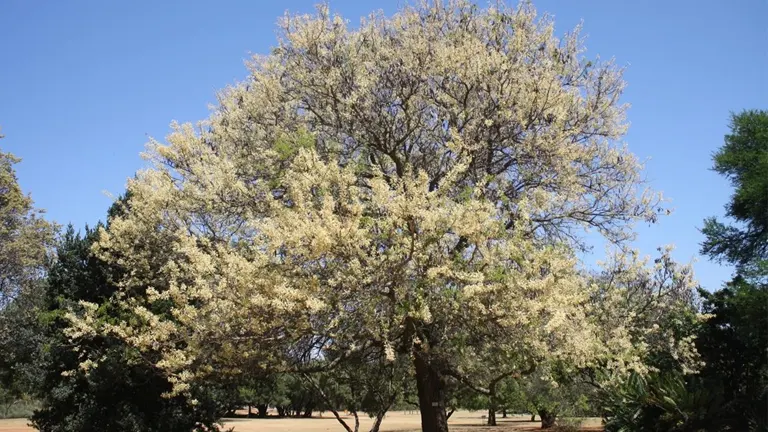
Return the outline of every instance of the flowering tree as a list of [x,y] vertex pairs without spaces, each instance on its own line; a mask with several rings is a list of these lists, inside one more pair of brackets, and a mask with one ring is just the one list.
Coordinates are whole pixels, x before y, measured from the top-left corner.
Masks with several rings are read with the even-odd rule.
[[22,191],[18,183],[14,167],[20,160],[12,154],[0,152],[0,311],[21,294],[27,290],[43,276],[45,268],[55,236],[56,226],[42,218],[43,211],[34,208],[32,199]]
[[[374,13],[355,30],[321,6],[315,16],[285,16],[278,45],[270,55],[252,61],[248,80],[224,91],[211,117],[197,126],[176,124],[165,145],[152,140],[146,155],[153,165],[129,182],[130,205],[113,218],[94,249],[100,258],[126,269],[113,303],[131,319],[100,320],[98,305],[83,303],[83,310],[72,316],[71,338],[106,331],[127,341],[168,376],[176,392],[185,392],[197,376],[259,368],[311,371],[314,366],[327,369],[361,357],[391,362],[405,355],[414,370],[424,431],[446,431],[445,386],[447,377],[463,380],[494,363],[507,374],[522,373],[554,360],[585,368],[620,350],[607,348],[597,321],[590,318],[593,286],[580,270],[573,251],[583,246],[581,232],[592,228],[617,245],[632,237],[632,221],[655,221],[658,196],[642,189],[639,162],[625,147],[615,145],[625,131],[621,72],[613,64],[583,59],[578,31],[559,40],[548,17],[538,18],[532,6],[481,8],[459,0],[409,6],[389,19]],[[612,347],[627,347],[626,335],[617,334]],[[96,360],[84,358],[81,366],[87,369]]]
[[6,411],[23,396],[31,392],[39,372],[40,357],[37,351],[41,344],[37,315],[41,296],[41,282],[51,257],[51,250],[54,245],[57,226],[43,219],[43,211],[35,208],[31,197],[23,192],[18,182],[14,165],[21,161],[12,154],[0,151],[0,400]]
[[679,265],[671,258],[672,246],[658,248],[659,254],[651,266],[648,258],[641,258],[635,251],[613,254],[602,264],[602,270],[593,277],[594,289],[591,296],[592,315],[607,345],[609,340],[622,340],[629,345],[622,347],[611,344],[613,352],[604,358],[611,363],[607,370],[625,374],[630,368],[641,374],[650,371],[657,372],[659,368],[678,369],[684,374],[696,373],[702,364],[694,345],[696,327],[709,317],[698,312],[697,282],[694,277],[692,265]]

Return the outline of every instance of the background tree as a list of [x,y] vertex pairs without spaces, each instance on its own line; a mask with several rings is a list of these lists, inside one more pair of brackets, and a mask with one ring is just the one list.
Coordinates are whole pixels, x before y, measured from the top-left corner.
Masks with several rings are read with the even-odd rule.
[[56,226],[41,218],[43,211],[34,208],[32,199],[21,191],[13,166],[21,160],[11,154],[0,152],[0,390],[5,407],[9,407],[18,399],[33,392],[38,373],[36,368],[40,361],[38,348],[41,343],[39,328],[37,321],[42,290],[41,284],[55,239]]
[[[323,374],[317,379],[307,374],[303,374],[304,380],[320,396],[324,406],[331,411],[348,431],[357,432],[359,428],[359,414],[363,412],[374,420],[369,432],[378,432],[385,415],[394,406],[403,399],[406,379],[412,379],[407,367],[408,359],[404,356],[388,361],[386,356],[370,348],[357,350],[355,354],[336,367]],[[339,407],[351,412],[355,420],[354,426],[349,425],[341,419],[336,411]],[[328,358],[333,362],[333,357]]]
[[0,152],[0,310],[4,307],[25,289],[29,289],[42,278],[51,248],[53,245],[56,226],[41,218],[43,211],[34,208],[32,198],[22,193],[13,166],[21,160],[11,154]]
[[311,417],[315,409],[325,407],[326,405],[322,398],[318,393],[315,387],[311,383],[306,381],[306,377],[296,374],[285,374],[281,377],[284,388],[283,393],[285,402],[282,404],[285,415],[299,417]]
[[[699,390],[699,381],[695,378],[704,364],[694,342],[704,318],[699,312],[699,301],[693,289],[696,283],[690,266],[678,266],[670,257],[671,248],[662,248],[651,269],[635,255],[621,256],[606,265],[604,271],[595,278],[598,285],[618,284],[625,293],[615,302],[601,300],[600,304],[608,306],[599,309],[598,318],[603,323],[600,327],[610,332],[619,331],[629,333],[632,346],[645,346],[645,350],[629,352],[643,357],[641,363],[645,369],[633,369],[630,373],[613,377],[605,377],[603,368],[583,370],[587,382],[595,387],[593,403],[598,406],[606,420],[606,431],[680,430],[693,431],[702,424],[703,413],[715,406],[707,393]],[[628,273],[624,268],[636,268]]]
[[729,226],[712,218],[705,220],[702,252],[714,259],[736,265],[737,272],[733,280],[715,293],[700,289],[701,304],[693,303],[710,317],[701,322],[682,310],[657,324],[675,338],[688,334],[687,339],[696,336],[695,345],[703,363],[697,375],[687,375],[676,366],[678,353],[669,349],[658,339],[646,362],[654,369],[652,373],[645,377],[635,375],[604,393],[603,405],[607,416],[606,431],[636,431],[659,430],[692,431],[705,430],[720,431],[739,430],[768,431],[768,321],[768,292],[765,263],[768,246],[765,228],[768,188],[768,112],[752,110],[733,115],[730,134],[725,136],[725,144],[714,156],[714,169],[731,180],[735,190],[725,212],[738,223]]
[[529,408],[524,394],[518,382],[519,377],[508,376],[502,379],[491,381],[493,385],[486,388],[472,388],[458,383],[450,393],[451,399],[455,399],[449,406],[453,409],[467,409],[471,411],[482,410],[487,410],[487,424],[493,426],[497,425],[496,417],[500,412],[502,417],[506,417],[507,412],[526,412]]
[[280,377],[276,375],[262,375],[245,377],[235,380],[238,384],[237,389],[239,405],[246,405],[248,410],[248,417],[253,416],[252,408],[256,406],[258,418],[266,418],[268,414],[268,409],[270,405],[275,406],[284,406],[288,405],[285,394],[284,386],[280,381]]
[[[42,407],[30,418],[35,427],[45,432],[82,431],[129,431],[134,432],[160,430],[189,432],[201,424],[212,428],[218,414],[215,405],[201,389],[197,394],[198,403],[194,405],[183,397],[163,398],[162,394],[172,390],[169,382],[131,348],[115,338],[99,337],[81,340],[78,345],[71,344],[61,331],[66,327],[65,313],[81,301],[105,302],[116,291],[112,279],[116,270],[92,255],[90,249],[97,236],[97,230],[87,228],[82,236],[70,226],[64,234],[57,250],[57,258],[48,274],[42,309],[42,326],[37,326],[38,335],[45,338],[43,343],[44,361],[37,369],[42,376],[37,392],[42,401]],[[102,358],[101,362],[86,373],[80,365],[81,361],[89,357]],[[111,314],[114,309],[105,304],[105,319],[120,319]]]
[[702,371],[703,385],[712,390],[720,392],[718,409],[712,412],[719,420],[735,430],[768,431],[768,355],[765,350],[768,345],[768,289],[764,284],[748,281],[738,276],[723,288],[713,293],[702,291],[703,310],[712,316],[701,329],[697,342],[697,346],[706,364]]
[[537,414],[540,418],[542,429],[553,428],[560,417],[584,417],[593,414],[590,400],[594,399],[595,389],[586,383],[577,375],[567,373],[563,370],[556,370],[545,374],[540,372],[520,379],[519,383],[526,402],[532,414]]
[[43,287],[41,281],[34,286],[24,290],[0,311],[0,361],[0,417],[30,415],[34,405],[34,396],[39,385],[45,354],[42,348],[45,342],[43,328],[38,317],[41,311]]
[[768,357],[765,350],[768,340],[768,287],[766,283],[768,251],[768,110],[746,110],[731,117],[731,133],[725,136],[725,143],[714,155],[714,170],[728,178],[735,190],[726,206],[726,215],[735,221],[737,225],[727,225],[712,218],[706,220],[702,231],[706,237],[701,251],[716,260],[728,262],[737,266],[737,275],[722,289],[713,293],[702,291],[705,311],[714,316],[703,327],[699,340],[699,347],[707,363],[704,373],[714,388],[720,388],[725,402],[722,413],[736,429],[768,430]]
[[714,170],[729,179],[735,190],[730,200],[726,205],[726,215],[735,221],[738,225],[726,225],[713,217],[706,220],[702,231],[707,238],[702,245],[702,252],[714,259],[728,262],[741,266],[750,264],[754,266],[768,258],[768,111],[760,110],[748,110],[731,116],[731,133],[725,136],[725,143],[714,155]]

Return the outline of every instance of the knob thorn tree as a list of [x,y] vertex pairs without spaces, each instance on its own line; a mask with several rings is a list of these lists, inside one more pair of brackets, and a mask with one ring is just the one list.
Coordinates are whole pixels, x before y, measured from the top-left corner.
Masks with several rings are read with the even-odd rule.
[[[578,30],[558,39],[549,16],[539,17],[528,2],[514,8],[499,2],[485,10],[465,0],[421,2],[390,17],[375,12],[354,29],[322,5],[314,15],[286,15],[280,22],[279,44],[269,54],[252,60],[248,79],[223,91],[209,119],[195,126],[174,124],[166,143],[151,141],[145,156],[152,165],[129,182],[130,206],[112,220],[93,250],[101,259],[126,269],[113,302],[126,319],[100,320],[98,305],[85,303],[71,314],[70,338],[104,331],[126,340],[168,376],[176,392],[185,392],[198,376],[251,369],[302,370],[360,360],[359,351],[389,362],[406,355],[413,370],[424,432],[447,432],[446,382],[476,373],[476,361],[503,362],[503,374],[523,374],[537,365],[556,361],[586,368],[630,343],[615,341],[610,351],[589,306],[593,286],[581,270],[575,251],[584,246],[583,232],[591,228],[618,245],[633,237],[633,221],[656,221],[660,196],[644,188],[639,161],[619,142],[626,130],[622,72],[613,63],[586,59]],[[319,341],[300,359],[288,354],[306,340]],[[83,359],[86,369],[97,359]]]

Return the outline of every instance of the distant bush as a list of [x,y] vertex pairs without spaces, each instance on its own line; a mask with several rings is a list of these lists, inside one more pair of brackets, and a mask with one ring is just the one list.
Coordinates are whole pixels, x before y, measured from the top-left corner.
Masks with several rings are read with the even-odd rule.
[[29,418],[40,406],[39,402],[36,400],[28,398],[5,400],[0,399],[0,419],[23,418]]
[[557,425],[550,431],[557,432],[576,432],[580,431],[583,423],[582,419],[576,418],[562,418],[558,420]]

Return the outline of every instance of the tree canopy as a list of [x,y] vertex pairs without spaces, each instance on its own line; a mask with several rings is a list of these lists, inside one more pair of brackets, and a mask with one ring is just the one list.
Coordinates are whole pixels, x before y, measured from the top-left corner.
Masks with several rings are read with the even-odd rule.
[[765,261],[768,242],[765,231],[768,142],[768,111],[748,110],[732,116],[731,133],[725,137],[725,143],[714,155],[714,169],[731,180],[734,191],[725,211],[737,224],[729,226],[713,218],[707,219],[703,231],[706,237],[701,250],[715,260],[736,264],[736,274],[723,288],[713,291],[699,289],[700,302],[695,302],[708,319],[700,321],[681,310],[663,320],[657,320],[659,325],[694,342],[701,364],[695,375],[687,375],[669,358],[679,355],[673,351],[667,352],[662,340],[657,340],[648,362],[655,370],[648,376],[633,375],[605,393],[602,404],[607,413],[606,431],[728,431],[739,430],[762,431],[768,430],[768,306],[768,290]]
[[768,258],[768,111],[760,110],[748,110],[731,116],[731,133],[725,136],[725,143],[714,155],[714,170],[729,179],[735,190],[730,200],[726,205],[726,215],[735,221],[738,225],[727,225],[713,217],[706,220],[703,230],[706,239],[702,245],[702,252],[713,258],[743,266],[747,264],[755,264]]
[[[156,430],[188,432],[205,423],[212,431],[216,416],[210,402],[194,407],[181,397],[171,399],[160,397],[171,385],[130,347],[118,339],[101,337],[81,340],[77,345],[71,344],[61,331],[67,324],[64,316],[68,309],[80,301],[103,302],[116,291],[111,281],[112,269],[91,254],[90,248],[97,237],[97,230],[86,228],[84,234],[75,233],[71,225],[64,233],[59,244],[55,261],[49,270],[44,297],[39,308],[42,322],[38,331],[43,340],[38,349],[45,352],[37,366],[40,381],[35,390],[43,405],[31,417],[32,424],[40,430],[48,432],[91,431],[143,431]],[[80,359],[87,356],[101,358],[100,364],[87,374],[79,368]]]
[[37,378],[34,367],[38,357],[36,349],[40,341],[39,327],[37,323],[37,311],[42,295],[42,282],[54,242],[56,227],[41,217],[42,211],[35,208],[31,197],[23,193],[13,166],[21,160],[11,154],[0,151],[0,393],[5,393],[14,398],[30,392]]
[[[174,125],[165,145],[152,140],[145,155],[152,165],[128,183],[129,205],[102,230],[93,248],[99,259],[120,269],[110,306],[121,310],[122,319],[101,320],[104,305],[86,301],[70,316],[72,341],[108,333],[142,352],[174,384],[169,396],[188,392],[195,380],[213,373],[235,373],[262,368],[299,371],[326,370],[353,362],[405,364],[413,368],[425,431],[446,431],[446,380],[483,382],[491,364],[517,376],[558,363],[576,369],[600,366],[621,374],[642,367],[646,344],[632,344],[636,321],[617,314],[609,331],[601,325],[599,309],[626,301],[626,284],[599,284],[584,272],[574,251],[584,246],[584,230],[594,230],[624,248],[636,221],[656,221],[660,196],[644,188],[639,161],[619,142],[625,132],[622,71],[610,62],[586,59],[578,29],[559,40],[549,17],[538,17],[532,6],[479,8],[467,1],[448,1],[406,7],[390,18],[374,13],[354,29],[322,5],[315,15],[284,17],[278,45],[270,55],[252,60],[249,79],[222,92],[211,118],[196,125]],[[634,279],[639,265],[615,266],[620,282]],[[99,359],[86,358],[80,367],[91,369]],[[624,250],[616,263],[635,262]],[[688,279],[674,271],[675,281]]]
[[31,197],[23,193],[18,183],[14,167],[20,160],[12,154],[0,152],[0,310],[24,290],[42,277],[47,259],[54,242],[55,226],[41,217],[42,211],[34,208]]

